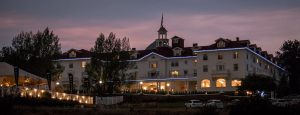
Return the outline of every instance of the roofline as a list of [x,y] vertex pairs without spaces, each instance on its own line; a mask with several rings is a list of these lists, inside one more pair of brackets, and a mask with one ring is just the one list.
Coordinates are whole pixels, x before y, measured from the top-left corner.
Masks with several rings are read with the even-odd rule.
[[203,50],[193,51],[196,53],[209,52],[224,51],[228,51],[239,50],[243,50],[243,49],[247,50],[261,58],[265,61],[268,61],[266,62],[270,63],[276,67],[284,71],[285,71],[283,68],[274,63],[262,56],[250,49],[251,48],[245,47],[242,47],[238,48],[231,48],[219,49],[207,50]]
[[86,58],[68,58],[62,59],[52,60],[55,61],[68,61],[81,60],[88,60],[92,58],[88,57]]
[[[270,63],[276,67],[284,71],[286,71],[283,68],[272,62],[264,57],[253,51],[250,48],[246,47],[242,47],[238,48],[232,48],[218,49],[208,50],[204,50],[192,51],[196,53],[208,52],[225,51],[242,50],[247,50],[261,58],[265,61],[268,61],[266,62]],[[149,56],[153,54],[158,56],[167,60],[174,59],[182,59],[193,58],[197,58],[197,56],[188,56],[172,57],[166,57],[157,53],[153,52],[150,53],[138,59],[132,60],[127,60],[130,61],[140,61]],[[66,61],[83,60],[88,60],[92,58],[89,57],[87,58],[74,58],[66,59],[62,59],[52,60],[55,61]]]
[[198,56],[187,56],[173,57],[166,57],[157,53],[153,52],[150,53],[138,59],[132,60],[127,60],[130,61],[140,61],[149,56],[153,54],[158,56],[167,60],[174,59],[182,59],[191,58],[195,58]]
[[127,80],[125,81],[133,82],[137,82],[150,81],[166,81],[179,80],[186,80],[193,79],[197,79],[197,77],[191,77],[187,78],[172,78],[158,79],[147,79],[133,80]]

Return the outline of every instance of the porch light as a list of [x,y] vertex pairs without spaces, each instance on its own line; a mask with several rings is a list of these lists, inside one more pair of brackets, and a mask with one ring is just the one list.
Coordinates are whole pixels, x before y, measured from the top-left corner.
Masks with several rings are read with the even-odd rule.
[[101,80],[100,79],[99,84],[102,84],[104,82]]
[[143,87],[143,90],[147,90],[147,87]]
[[57,82],[56,81],[56,85],[59,85],[61,83]]
[[141,80],[140,84],[142,85],[143,83]]
[[170,83],[167,83],[167,87],[171,86],[170,85]]
[[160,89],[163,90],[166,88],[163,86],[161,86]]

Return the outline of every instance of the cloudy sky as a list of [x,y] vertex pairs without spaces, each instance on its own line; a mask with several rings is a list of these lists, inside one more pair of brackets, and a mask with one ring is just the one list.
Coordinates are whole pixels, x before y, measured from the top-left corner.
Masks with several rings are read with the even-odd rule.
[[273,53],[279,49],[283,41],[296,39],[300,40],[300,1],[292,0],[196,0],[104,0],[35,0],[0,0],[0,47],[9,46],[14,36],[23,31],[27,32],[31,31],[36,32],[44,29],[48,26],[52,31],[59,36],[63,51],[73,48],[80,49],[89,49],[93,46],[97,37],[101,32],[107,35],[111,32],[115,32],[118,37],[130,37],[131,47],[135,47],[138,49],[143,49],[149,44],[157,38],[157,31],[160,25],[161,14],[164,13],[164,24],[168,32],[169,37],[176,35],[185,39],[186,45],[191,46],[193,42],[202,45],[208,45],[214,42],[214,40],[221,37],[233,39],[238,36],[241,39],[248,39],[259,46],[263,49]]

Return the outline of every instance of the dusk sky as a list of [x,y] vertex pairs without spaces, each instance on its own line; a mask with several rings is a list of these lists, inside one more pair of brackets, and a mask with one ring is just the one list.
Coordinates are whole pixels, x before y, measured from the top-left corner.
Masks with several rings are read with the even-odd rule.
[[129,37],[131,45],[139,50],[145,49],[148,45],[156,39],[162,13],[164,14],[164,24],[168,32],[168,37],[170,38],[176,35],[185,39],[185,46],[192,46],[192,42],[201,45],[210,45],[217,39],[221,37],[226,38],[235,39],[235,37],[240,37],[240,39],[250,39],[252,44],[256,44],[271,53],[278,51],[280,47],[285,40],[292,40],[296,39],[300,40],[300,1],[292,0],[117,0],[47,0],[0,0],[0,47],[6,46],[10,46],[14,36],[23,31],[25,32],[42,30],[48,27],[53,30],[55,34],[59,36],[63,51],[73,48],[78,49],[85,49],[89,50],[94,44],[97,37],[101,33],[107,35],[111,32],[116,33],[117,37]]

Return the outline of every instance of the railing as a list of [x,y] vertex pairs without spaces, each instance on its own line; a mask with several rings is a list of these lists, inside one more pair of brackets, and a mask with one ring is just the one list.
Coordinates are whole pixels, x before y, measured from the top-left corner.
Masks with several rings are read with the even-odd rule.
[[[83,96],[74,94],[70,94],[55,92],[48,92],[51,94],[51,98],[53,99],[64,100],[69,100],[76,101],[82,104],[93,104],[93,97],[87,96]],[[21,91],[21,97],[28,97],[41,98],[44,93],[46,93],[46,90],[43,90],[33,89],[26,88],[24,89],[19,90]]]
[[117,104],[123,102],[123,96],[116,96],[112,97],[96,97],[96,104],[106,105],[110,105]]

